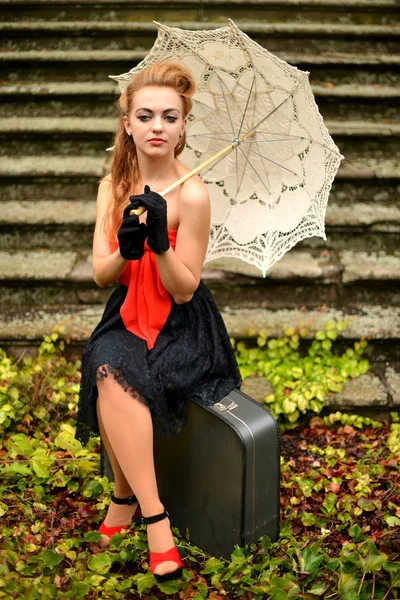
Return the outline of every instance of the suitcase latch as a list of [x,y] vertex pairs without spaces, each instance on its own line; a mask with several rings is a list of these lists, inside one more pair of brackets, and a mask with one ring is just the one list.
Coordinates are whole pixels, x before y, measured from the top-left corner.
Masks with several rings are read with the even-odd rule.
[[237,407],[238,407],[238,403],[237,405],[233,400],[228,397],[225,397],[219,402],[213,405],[218,411],[222,412],[227,411],[231,411]]

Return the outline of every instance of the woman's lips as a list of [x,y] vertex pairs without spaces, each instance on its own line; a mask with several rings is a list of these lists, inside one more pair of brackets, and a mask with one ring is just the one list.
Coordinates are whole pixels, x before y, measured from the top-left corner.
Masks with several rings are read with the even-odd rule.
[[149,140],[149,142],[150,144],[158,146],[166,142],[163,141],[165,140],[159,139],[153,139]]

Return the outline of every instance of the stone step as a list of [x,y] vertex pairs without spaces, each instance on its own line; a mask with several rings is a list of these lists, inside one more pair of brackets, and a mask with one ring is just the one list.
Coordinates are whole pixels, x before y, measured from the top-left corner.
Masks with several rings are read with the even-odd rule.
[[[15,116],[29,118],[47,118],[49,114],[55,114],[59,117],[88,118],[95,116],[99,118],[111,118],[118,113],[115,104],[120,94],[116,85],[109,86],[102,81],[89,84],[91,89],[86,92],[84,83],[70,82],[46,82],[35,84],[31,92],[27,86],[21,85],[2,86],[0,93],[2,105],[2,117],[11,118]],[[320,111],[325,120],[384,122],[399,121],[400,87],[377,84],[359,85],[337,85],[327,80],[323,85],[313,84],[312,88]],[[70,87],[70,94],[65,94],[64,89]],[[99,85],[99,90],[95,93],[92,89]],[[45,93],[48,88],[51,93]],[[111,91],[108,95],[106,89]]]
[[[114,102],[119,96],[118,85],[113,82],[56,82],[4,85],[0,89],[3,118],[20,117],[47,118],[49,114],[56,114],[60,117],[86,118],[95,115],[99,118],[112,118],[115,114]],[[400,121],[400,87],[372,85],[353,85],[313,85],[312,89],[321,113],[325,119],[354,121],[368,118],[368,122],[385,120]]]
[[[32,249],[36,248],[58,250],[70,249],[79,251],[91,249],[95,216],[95,201],[59,199],[55,200],[23,200],[5,201],[1,202],[0,227],[0,247],[11,251]],[[327,237],[326,242],[320,238],[308,238],[299,243],[299,247],[327,248],[346,251],[355,249],[361,252],[376,250],[387,252],[398,245],[397,240],[400,229],[400,209],[389,189],[369,201],[355,202],[352,194],[341,197],[340,188],[338,193],[335,182],[330,197],[325,220]]]
[[[22,156],[17,159],[5,157],[0,161],[0,179],[2,190],[2,201],[11,200],[53,200],[59,198],[74,200],[81,198],[96,198],[99,179],[109,172],[108,159],[88,156],[58,156],[40,157]],[[392,157],[383,159],[347,159],[343,161],[332,186],[331,199],[338,203],[374,202],[391,204],[399,202],[400,182],[400,162]],[[358,240],[357,235],[354,244]]]
[[[25,118],[16,116],[8,119],[0,118],[0,133],[8,135],[29,134],[36,137],[39,134],[81,134],[88,135],[92,134],[99,135],[114,133],[117,119],[109,119],[93,117],[91,118],[68,118],[62,119],[49,117],[47,118]],[[386,122],[370,124],[363,121],[324,121],[332,136],[371,137],[400,137],[400,124],[396,123]]]
[[[29,179],[47,177],[68,177],[72,179],[85,177],[89,179],[103,177],[109,172],[108,166],[100,157],[84,156],[65,157],[55,155],[51,157],[21,156],[16,159],[12,158],[3,158],[0,165],[0,181],[15,178],[21,179],[25,178]],[[367,160],[363,158],[342,161],[336,176],[337,180],[385,180],[385,184],[389,180],[399,181],[400,175],[400,167],[398,159],[391,157],[382,162],[374,159]],[[2,200],[9,199],[5,193]],[[29,193],[25,198],[30,198]]]
[[[0,229],[0,247],[10,252],[31,250],[35,249],[61,251],[69,250],[84,253],[91,250],[95,217],[95,201],[61,200],[51,200],[25,201],[23,200],[1,202]],[[400,232],[400,209],[398,204],[352,202],[352,198],[345,203],[336,203],[332,192],[325,217],[327,241],[320,238],[307,238],[298,243],[296,248],[312,250],[317,256],[326,249],[330,252],[349,251],[368,252],[373,249],[383,253],[391,252],[393,247],[398,247],[397,239]]]
[[[106,82],[109,75],[116,75],[127,72],[139,63],[147,55],[147,50],[136,50],[124,51],[118,50],[76,51],[64,52],[55,50],[51,51],[0,52],[0,77],[3,83],[25,85],[39,82],[41,85],[47,82],[64,81],[66,77],[73,82]],[[310,71],[310,83],[317,85],[383,85],[387,86],[398,85],[398,74],[400,63],[400,53],[361,53],[357,55],[338,53],[327,55],[320,53],[313,54],[281,51],[276,53],[280,58],[302,70]]]
[[[66,52],[80,50],[123,50],[138,49],[151,46],[156,36],[156,25],[150,22],[100,22],[96,21],[78,22],[52,22],[44,21],[15,23],[11,22],[0,23],[0,33],[3,37],[2,51],[37,51],[56,50]],[[294,52],[301,46],[303,52],[329,54],[333,52],[342,53],[355,53],[364,52],[367,46],[369,53],[395,53],[398,48],[400,33],[400,25],[356,25],[321,23],[312,24],[248,22],[241,24],[241,29],[255,41],[274,53],[281,51]],[[171,22],[171,26],[189,30],[216,29],[216,23],[189,21]]]
[[[36,117],[32,118],[14,116],[9,118],[0,118],[0,146],[0,155],[8,157],[19,157],[21,153],[39,157],[59,155],[72,156],[82,155],[89,156],[105,156],[105,150],[113,144],[113,135],[117,126],[117,119],[97,118],[93,117],[87,118],[66,117],[61,119]],[[325,120],[326,126],[346,159],[361,157],[375,157],[379,159],[385,156],[399,157],[400,122],[379,122],[371,123],[363,121],[333,121]]]
[[[400,297],[398,281],[394,280],[377,281],[368,283],[359,281],[353,284],[341,285],[323,282],[317,278],[305,280],[290,281],[271,279],[264,284],[255,284],[253,279],[218,271],[218,281],[216,272],[204,270],[204,279],[219,306],[229,306],[233,309],[262,307],[271,310],[276,310],[281,308],[294,309],[301,307],[308,310],[329,306],[338,310],[356,311],[365,306],[400,306]],[[2,284],[3,292],[0,298],[0,316],[9,314],[10,309],[21,312],[35,308],[53,310],[72,305],[77,306],[89,305],[93,306],[104,305],[112,290],[98,288],[92,281],[80,280],[77,266],[74,281],[45,280],[39,281],[20,280]]]
[[[0,133],[13,136],[31,134],[36,137],[41,134],[47,135],[60,134],[65,135],[72,134],[97,135],[112,134],[115,130],[117,119],[87,118],[76,118],[70,117],[63,119],[49,117],[41,118],[12,117],[7,119],[0,118]],[[324,121],[332,136],[369,138],[374,137],[400,137],[400,124],[391,122],[369,123],[362,121]]]
[[[266,280],[285,282],[314,282],[344,284],[359,282],[374,282],[383,280],[387,283],[400,281],[400,250],[390,254],[371,252],[358,252],[350,251],[338,252],[303,250],[294,248],[268,270]],[[24,282],[44,283],[48,282],[93,284],[90,252],[57,251],[41,249],[21,252],[0,251],[0,280],[3,285],[19,281]],[[226,284],[230,275],[251,278],[256,284],[262,284],[263,280],[261,273],[257,268],[237,259],[226,259],[210,260],[205,267],[207,279]]]
[[[331,251],[349,251],[368,252],[372,250],[389,253],[398,246],[400,227],[395,206],[387,206],[385,211],[381,211],[374,207],[367,207],[360,203],[355,203],[354,208],[347,211],[335,205],[328,212],[326,220],[326,241],[319,237],[306,238],[297,244],[298,248],[310,249],[321,252],[327,249]],[[0,246],[10,251],[38,249],[59,251],[70,250],[79,251],[91,249],[93,237],[93,225],[78,223],[68,224],[64,223],[50,224],[33,224],[29,223],[13,225],[6,225],[0,224]],[[373,224],[369,225],[362,223],[356,224],[357,216],[361,220],[364,214],[370,215],[375,212]],[[336,222],[332,222],[335,212],[349,216],[353,224],[345,223],[346,218],[338,218]],[[358,215],[354,214],[359,209]]]
[[[236,259],[221,259],[210,261],[204,267],[203,278],[210,286],[219,302],[237,308],[260,306],[271,308],[305,306],[310,309],[326,303],[336,308],[358,308],[366,303],[400,305],[400,250],[393,251],[394,243],[388,251],[358,251],[351,248],[340,250],[336,245],[330,249],[326,246],[318,249],[306,248],[306,239],[303,245],[298,244],[292,249],[268,271],[266,278],[262,278],[260,271],[253,266]],[[73,229],[73,233],[80,238],[80,244],[75,250],[73,245],[58,249],[51,241],[61,238],[56,226],[62,219],[62,210],[58,211],[53,207],[44,224],[37,213],[33,216],[41,227],[42,239],[47,238],[48,248],[43,247],[22,251],[20,243],[13,252],[6,243],[1,246],[8,249],[0,252],[0,280],[3,292],[0,298],[0,308],[6,312],[17,307],[26,308],[36,306],[57,307],[66,304],[93,303],[104,302],[110,290],[99,289],[93,281],[91,263],[91,251],[81,243],[81,231]],[[86,205],[82,211],[84,226],[90,220],[90,239],[93,234],[93,216]],[[32,216],[32,203],[28,210],[15,212],[20,220]],[[70,230],[77,224],[69,208]],[[64,203],[64,213],[72,203]],[[75,216],[78,212],[79,204],[75,209]],[[310,296],[310,284],[314,290]],[[396,225],[399,230],[400,223],[398,219]]]
[[[388,411],[398,410],[400,406],[400,372],[397,364],[397,371],[393,366],[372,364],[369,372],[355,379],[350,379],[344,383],[341,392],[330,393],[325,403],[322,415],[328,414],[334,411],[349,411],[358,413],[368,410],[368,416],[375,418],[388,418]],[[274,390],[267,378],[251,376],[242,383],[241,390],[258,402],[263,403],[265,398]]]
[[[69,227],[81,226],[79,227],[94,226],[96,206],[95,200],[78,200],[74,201],[64,199],[35,201],[26,200],[18,201],[1,201],[0,225],[7,228],[18,226],[23,227],[54,225]],[[336,203],[329,200],[326,216],[326,225],[333,227],[379,227],[387,224],[400,225],[400,206],[396,204],[362,203],[349,202],[349,204]]]
[[1,18],[6,21],[29,21],[46,20],[55,22],[68,20],[85,21],[91,20],[102,21],[121,21],[125,22],[138,21],[148,22],[154,19],[160,22],[166,22],[178,20],[204,21],[211,20],[216,23],[225,23],[229,17],[240,23],[249,19],[272,23],[281,21],[286,22],[292,20],[294,9],[297,22],[337,22],[343,24],[389,24],[400,21],[397,0],[312,0],[249,0],[243,5],[243,0],[204,0],[196,4],[189,0],[173,0],[167,3],[161,0],[136,1],[133,6],[131,0],[96,0],[95,4],[90,0],[75,1],[71,0],[1,0],[0,5]]
[[[280,337],[286,327],[308,327],[308,340],[328,321],[339,321],[343,319],[351,319],[351,325],[343,331],[343,338],[350,342],[367,335],[371,343],[388,341],[394,349],[399,346],[400,332],[399,308],[394,306],[379,306],[369,305],[356,312],[352,312],[329,308],[318,310],[289,309],[271,310],[263,308],[251,308],[235,309],[219,306],[222,315],[230,335],[238,339],[251,339],[260,329],[265,329],[270,337]],[[68,306],[61,310],[43,309],[16,311],[0,316],[0,347],[35,344],[40,344],[43,336],[49,334],[53,326],[63,325],[66,333],[76,342],[85,343],[102,316],[104,306]]]
[[[263,325],[270,338],[282,336],[286,327],[308,327],[307,337],[301,341],[301,349],[303,353],[317,331],[324,327],[325,322],[351,318],[350,326],[345,329],[342,337],[335,342],[336,352],[342,352],[362,337],[367,337],[368,344],[363,356],[369,360],[370,366],[368,373],[354,380],[346,382],[341,392],[331,394],[326,403],[327,410],[353,410],[388,411],[397,410],[400,406],[400,394],[399,329],[393,330],[390,325],[392,319],[399,323],[397,308],[388,307],[382,312],[379,306],[370,306],[353,313],[345,310],[327,309],[306,311],[298,308],[277,310],[257,309],[232,310],[227,307],[220,310],[230,335],[238,340],[242,336],[250,345],[255,343],[254,333]],[[51,332],[54,326],[62,325],[71,342],[66,349],[66,353],[73,358],[79,356],[92,331],[100,320],[103,308],[83,305],[76,307],[67,307],[62,310],[37,309],[0,316],[0,347],[15,358],[36,354],[43,337]],[[242,390],[261,403],[271,391],[271,384],[264,378],[251,377],[243,383]]]

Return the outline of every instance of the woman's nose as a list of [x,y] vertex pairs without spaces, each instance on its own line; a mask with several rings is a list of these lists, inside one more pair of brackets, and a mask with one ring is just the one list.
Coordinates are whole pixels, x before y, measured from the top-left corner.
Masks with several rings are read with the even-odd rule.
[[153,123],[153,130],[156,131],[162,131],[163,128],[161,120],[157,119],[155,119]]

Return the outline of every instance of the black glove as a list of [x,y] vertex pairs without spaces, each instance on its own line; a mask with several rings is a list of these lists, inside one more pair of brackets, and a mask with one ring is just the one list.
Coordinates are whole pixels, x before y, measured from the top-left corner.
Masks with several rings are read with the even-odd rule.
[[148,212],[146,221],[148,238],[147,242],[149,247],[154,253],[159,254],[165,253],[169,249],[170,245],[168,236],[167,215],[167,203],[163,197],[157,193],[151,191],[147,184],[144,189],[144,194],[134,197],[138,199],[139,203],[147,208]]
[[129,214],[131,210],[138,208],[140,204],[139,201],[140,196],[130,196],[131,203],[124,208],[123,220],[117,234],[120,249],[120,253],[123,258],[129,260],[138,260],[144,255],[144,243],[147,236],[147,225],[139,222],[139,216],[135,214],[131,216]]

